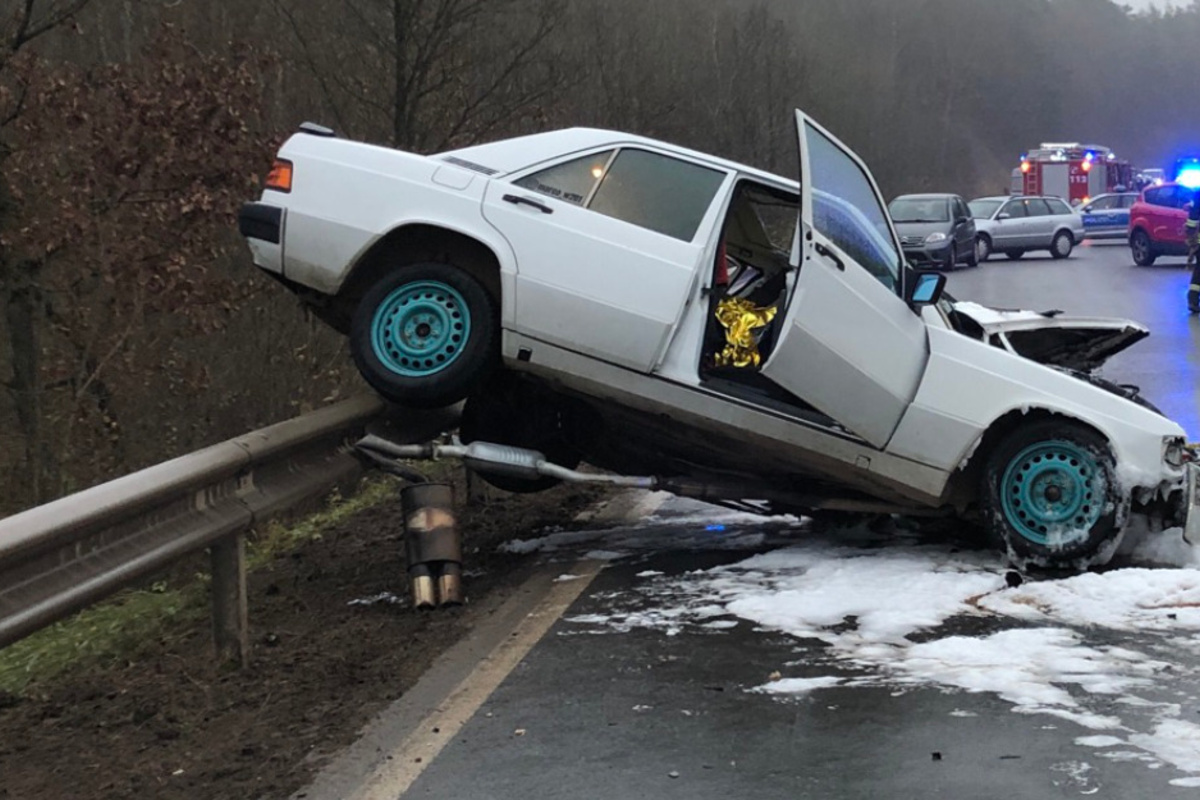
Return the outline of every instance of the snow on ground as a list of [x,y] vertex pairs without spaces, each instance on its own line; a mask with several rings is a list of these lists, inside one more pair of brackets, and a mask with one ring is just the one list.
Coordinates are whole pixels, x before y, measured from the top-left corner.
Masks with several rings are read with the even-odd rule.
[[[910,535],[879,536],[864,530],[835,536],[814,534],[793,520],[791,534],[778,549],[758,553],[732,565],[672,575],[644,570],[634,591],[607,598],[611,612],[567,618],[579,634],[652,629],[672,636],[687,631],[717,635],[745,620],[758,628],[825,643],[826,675],[814,674],[813,660],[788,663],[779,679],[748,689],[778,697],[804,696],[832,686],[937,687],[947,691],[993,694],[1009,702],[1017,713],[1049,715],[1078,724],[1088,733],[1076,742],[1104,759],[1140,761],[1154,768],[1169,765],[1200,777],[1200,726],[1181,720],[1179,698],[1161,703],[1163,680],[1190,674],[1200,647],[1200,568],[1200,559],[1175,531],[1162,534],[1139,533],[1122,551],[1138,565],[1179,565],[1174,569],[1129,568],[1007,587],[1005,566],[993,553],[960,550],[950,544],[924,542]],[[764,549],[779,542],[762,531],[762,518],[704,510],[686,514],[663,514],[651,521],[670,528],[668,549]],[[664,528],[644,529],[599,533],[585,544],[631,555],[663,544]],[[937,634],[948,620],[963,617],[987,618],[991,633],[973,636]],[[556,534],[520,546],[554,553],[577,534]],[[1173,784],[1192,787],[1192,778],[1179,778]]]

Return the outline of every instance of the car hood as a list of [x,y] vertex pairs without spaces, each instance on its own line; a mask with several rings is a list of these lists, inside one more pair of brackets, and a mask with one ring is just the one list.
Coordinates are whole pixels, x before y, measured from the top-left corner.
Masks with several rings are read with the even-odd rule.
[[951,223],[947,221],[940,222],[893,222],[898,235],[903,236],[917,236],[926,237],[930,234],[939,232],[944,233],[948,233],[951,228]]
[[1014,352],[1042,364],[1087,372],[1095,370],[1109,358],[1147,337],[1150,333],[1146,327],[1133,321],[1115,318],[1065,316],[1056,311],[1046,312],[995,309],[970,302],[954,302],[954,310],[979,325],[988,340],[994,335],[1002,335]]

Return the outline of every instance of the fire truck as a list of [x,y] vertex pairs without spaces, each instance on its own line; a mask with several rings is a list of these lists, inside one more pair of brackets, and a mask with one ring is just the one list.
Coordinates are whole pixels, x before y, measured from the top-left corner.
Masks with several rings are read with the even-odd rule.
[[1043,143],[1040,147],[1023,155],[1019,168],[1013,170],[1013,194],[1056,196],[1075,204],[1088,203],[1091,198],[1103,193],[1131,189],[1133,185],[1133,171],[1130,162],[1118,159],[1111,149],[1103,146],[1077,143]]

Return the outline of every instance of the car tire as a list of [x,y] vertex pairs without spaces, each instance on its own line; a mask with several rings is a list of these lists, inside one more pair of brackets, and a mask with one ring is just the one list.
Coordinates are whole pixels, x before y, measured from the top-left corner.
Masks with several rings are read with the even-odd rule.
[[980,494],[984,523],[993,541],[1004,548],[1016,565],[1081,570],[1106,562],[1116,550],[1129,511],[1130,497],[1120,489],[1115,458],[1106,440],[1094,431],[1074,423],[1047,420],[1030,424],[1015,431],[996,447],[986,461]]
[[[566,409],[544,390],[501,373],[468,398],[463,410],[459,434],[463,444],[480,441],[539,451],[550,462],[574,470],[581,462],[581,454],[568,442]],[[540,492],[553,488],[561,483],[560,479],[544,476],[532,479],[477,470],[478,475],[491,485],[503,491],[524,494]]]
[[1130,244],[1132,256],[1134,261],[1137,266],[1147,267],[1153,265],[1157,257],[1149,236],[1145,231],[1139,229],[1133,233],[1130,239]]
[[1025,250],[1008,250],[1010,251],[1005,251],[1005,255],[1011,260],[1020,260],[1025,254]]
[[466,397],[486,380],[499,362],[498,314],[495,301],[483,286],[466,271],[451,264],[430,262],[407,265],[387,274],[367,291],[354,311],[350,334],[350,350],[360,374],[381,396],[400,405],[418,408],[437,408],[451,405]]
[[965,263],[968,268],[974,268],[978,266],[980,262],[979,255],[979,245],[977,240],[969,255],[968,255]]
[[956,268],[958,261],[958,253],[956,244],[952,244],[947,254],[946,259],[941,266],[941,268],[947,271],[952,271]]
[[1059,260],[1068,258],[1072,253],[1075,243],[1072,235],[1066,231],[1059,231],[1052,240],[1050,251],[1053,258]]
[[986,235],[980,235],[977,240],[977,259],[978,263],[983,263],[989,260],[992,253],[992,240]]

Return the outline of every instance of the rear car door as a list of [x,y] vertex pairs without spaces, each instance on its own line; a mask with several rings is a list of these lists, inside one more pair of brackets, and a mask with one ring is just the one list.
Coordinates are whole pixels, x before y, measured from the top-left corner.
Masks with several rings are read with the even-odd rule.
[[716,218],[714,199],[730,189],[730,172],[642,147],[619,147],[571,158],[510,180],[492,180],[484,197],[483,214],[511,243],[517,260],[514,331],[539,340],[643,372],[651,371],[663,355],[698,274],[705,236]]
[[1026,223],[1029,237],[1028,241],[1030,247],[1045,248],[1049,247],[1055,230],[1056,219],[1046,201],[1041,198],[1028,198],[1026,202],[1028,217]]
[[902,299],[902,251],[875,181],[861,160],[803,112],[797,111],[802,190],[800,218],[791,260],[799,267],[778,341],[761,373],[829,416],[876,447],[884,448],[916,393],[929,355],[925,325]]
[[[1184,207],[1191,198],[1191,191],[1179,186],[1166,186],[1159,189],[1153,212],[1153,226],[1152,237],[1156,243],[1183,246],[1185,242],[1185,227],[1187,214]],[[1151,194],[1147,192],[1148,199]]]

